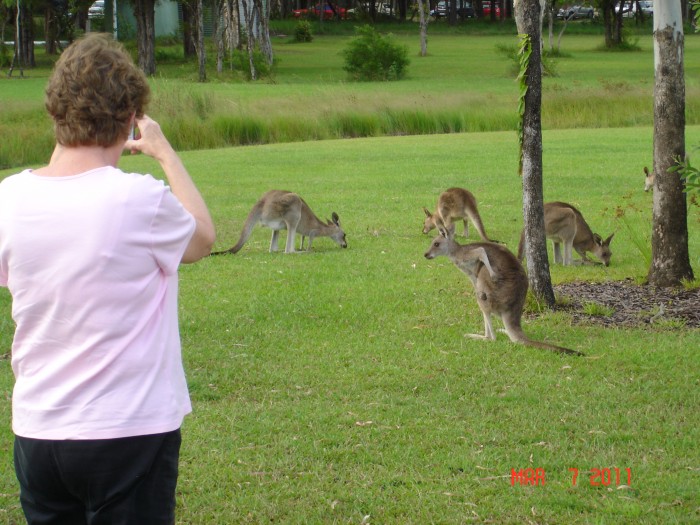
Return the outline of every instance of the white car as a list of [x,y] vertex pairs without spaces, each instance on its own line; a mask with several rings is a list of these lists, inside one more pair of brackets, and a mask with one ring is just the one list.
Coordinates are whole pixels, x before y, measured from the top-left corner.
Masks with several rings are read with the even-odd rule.
[[88,8],[88,18],[99,18],[104,16],[104,0],[97,0]]

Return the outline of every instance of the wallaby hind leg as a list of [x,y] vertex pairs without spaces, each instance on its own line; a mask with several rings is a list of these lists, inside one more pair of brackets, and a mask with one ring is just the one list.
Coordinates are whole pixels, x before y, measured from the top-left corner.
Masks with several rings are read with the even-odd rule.
[[296,252],[294,243],[295,239],[296,229],[297,225],[295,223],[294,225],[288,224],[287,227],[287,239],[285,249],[285,253],[292,253]]
[[463,220],[464,228],[464,237],[467,238],[468,238],[469,234],[469,227],[468,218],[465,217]]
[[564,264],[562,257],[561,248],[561,244],[557,241],[553,241],[554,260],[555,264]]
[[493,328],[490,314],[488,314],[482,310],[482,313],[484,321],[484,335],[478,334],[465,334],[465,337],[481,340],[495,340],[496,338]]
[[270,253],[279,251],[278,250],[278,244],[279,230],[273,230],[272,233],[269,249]]
[[564,260],[563,264],[567,266],[573,265],[573,237],[564,243]]

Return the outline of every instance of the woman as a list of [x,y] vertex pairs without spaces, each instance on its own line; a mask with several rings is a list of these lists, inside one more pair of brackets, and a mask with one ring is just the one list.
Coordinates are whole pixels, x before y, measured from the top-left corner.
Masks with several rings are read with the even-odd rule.
[[[209,254],[216,234],[205,202],[157,123],[143,114],[150,94],[147,80],[120,44],[103,35],[91,34],[69,46],[57,62],[46,91],[46,107],[53,120],[57,145],[48,165],[11,176],[0,183],[0,284],[9,288],[16,327],[12,348],[12,366],[16,380],[13,395],[14,454],[22,507],[29,524],[173,524],[175,514],[175,495],[182,419],[191,409],[181,357],[177,312],[177,265],[194,262]],[[154,157],[164,171],[169,187],[148,175],[121,172],[116,166],[124,149]],[[136,139],[128,138],[134,126],[139,133]]]

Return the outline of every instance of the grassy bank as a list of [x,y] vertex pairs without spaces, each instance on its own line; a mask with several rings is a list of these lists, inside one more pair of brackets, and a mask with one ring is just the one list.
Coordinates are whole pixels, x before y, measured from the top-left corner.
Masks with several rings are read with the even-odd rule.
[[[669,323],[622,329],[575,323],[567,312],[529,316],[523,328],[533,337],[585,351],[588,358],[570,358],[510,344],[502,333],[493,344],[465,339],[463,333],[482,331],[482,322],[469,281],[447,259],[424,260],[430,237],[420,234],[424,206],[433,207],[440,191],[457,184],[475,192],[488,234],[515,247],[522,222],[515,132],[502,132],[324,141],[187,152],[183,157],[209,204],[218,229],[217,249],[234,245],[249,209],[266,189],[283,188],[300,192],[320,218],[338,212],[350,245],[344,251],[327,239],[316,239],[313,254],[268,254],[269,230],[259,228],[237,256],[211,258],[181,269],[181,332],[194,413],[186,419],[178,495],[178,523],[197,525],[280,523],[290,524],[563,523],[659,524],[697,522],[698,497],[700,333]],[[642,128],[547,131],[544,135],[545,199],[565,199],[580,207],[593,230],[605,236],[614,231],[612,266],[552,267],[554,282],[642,279],[648,268],[633,239],[649,231],[651,196],[642,191],[642,167],[651,160],[652,130]],[[0,523],[22,523],[11,459],[10,404],[12,377],[8,358],[0,361],[0,481]],[[12,330],[8,292],[0,288],[0,349],[9,349]],[[531,467],[545,470],[545,486],[511,486],[511,470]],[[690,207],[690,250],[694,268],[700,268],[700,210]],[[623,478],[608,485],[591,483],[591,469],[620,469]],[[143,157],[124,157],[124,169],[153,171],[154,163]],[[626,211],[635,236],[618,219],[618,209]],[[700,127],[688,127],[688,141],[700,142]],[[576,486],[570,467],[580,471]]]
[[[150,113],[160,122],[179,150],[219,148],[231,145],[286,142],[353,137],[511,130],[516,126],[517,88],[513,78],[512,63],[498,48],[515,44],[515,35],[492,35],[436,34],[430,36],[428,57],[418,57],[418,35],[398,34],[399,41],[409,47],[412,62],[407,80],[379,84],[347,82],[340,53],[351,36],[317,36],[311,44],[293,44],[287,35],[275,37],[274,50],[278,62],[272,79],[253,83],[239,81],[229,72],[219,75],[210,70],[208,84],[196,83],[193,63],[167,62],[159,66],[159,73],[153,80],[154,98]],[[557,76],[544,80],[543,125],[547,129],[647,126],[652,125],[653,83],[653,52],[651,35],[639,35],[639,52],[615,53],[600,51],[601,35],[566,35],[561,42],[565,56],[555,61]],[[0,79],[0,133],[4,139],[0,144],[0,168],[44,162],[52,148],[51,126],[41,106],[48,68],[30,71],[28,79]],[[686,39],[687,123],[700,124],[700,42],[700,37],[689,35]]]

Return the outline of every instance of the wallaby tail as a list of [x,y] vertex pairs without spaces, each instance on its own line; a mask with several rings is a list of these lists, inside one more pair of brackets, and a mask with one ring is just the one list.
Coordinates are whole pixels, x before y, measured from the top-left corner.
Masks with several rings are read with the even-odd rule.
[[477,208],[476,207],[476,202],[475,204],[473,213],[469,210],[468,214],[471,220],[475,226],[480,236],[483,241],[487,242],[491,241],[486,234],[484,226]]
[[229,254],[236,254],[243,246],[250,236],[254,227],[259,221],[261,217],[263,204],[260,200],[253,208],[247,217],[240,237],[238,241],[234,246],[227,250],[212,252],[209,256]]
[[575,350],[530,339],[524,332],[521,327],[519,321],[514,320],[510,320],[506,317],[503,318],[506,332],[512,341],[528,346],[552,351],[563,354],[580,356],[584,356],[585,354]]

